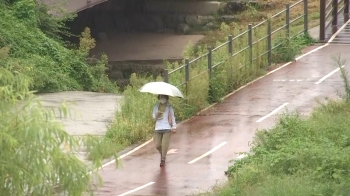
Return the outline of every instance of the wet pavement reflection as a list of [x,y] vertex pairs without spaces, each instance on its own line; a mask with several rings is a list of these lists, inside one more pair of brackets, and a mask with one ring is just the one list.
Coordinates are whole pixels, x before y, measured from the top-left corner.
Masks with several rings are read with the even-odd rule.
[[160,169],[160,170],[156,175],[155,173],[154,182],[159,186],[152,186],[153,191],[153,195],[168,195],[168,186],[167,184],[168,180],[167,175],[167,171],[166,167],[164,167]]

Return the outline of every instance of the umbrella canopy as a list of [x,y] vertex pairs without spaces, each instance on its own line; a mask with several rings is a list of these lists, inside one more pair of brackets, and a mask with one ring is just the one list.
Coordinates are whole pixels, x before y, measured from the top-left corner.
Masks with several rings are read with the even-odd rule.
[[146,84],[139,89],[140,92],[144,92],[153,94],[160,95],[158,94],[166,95],[174,97],[179,97],[183,98],[183,96],[180,90],[176,87],[170,84],[163,82],[151,82]]

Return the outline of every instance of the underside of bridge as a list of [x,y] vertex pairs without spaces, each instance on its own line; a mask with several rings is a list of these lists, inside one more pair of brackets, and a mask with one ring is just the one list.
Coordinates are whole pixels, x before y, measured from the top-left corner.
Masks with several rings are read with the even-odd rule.
[[[90,27],[93,38],[94,36],[99,41],[104,41],[111,35],[119,33],[134,33],[147,32],[173,34],[186,34],[190,32],[190,28],[203,26],[209,22],[212,17],[202,17],[200,20],[198,15],[205,15],[214,14],[220,6],[220,3],[216,2],[197,4],[199,3],[177,2],[176,1],[165,3],[161,0],[109,0],[93,7],[82,11],[78,13],[78,17],[73,21],[67,24],[70,28],[72,33],[77,35],[83,31],[85,27]],[[72,41],[78,41],[74,37]]]
[[[181,59],[184,47],[190,42],[195,45],[203,36],[201,35],[193,35],[193,29],[200,29],[208,24],[212,26],[214,18],[210,15],[216,13],[222,4],[218,2],[178,1],[148,0],[110,0],[81,11],[75,19],[67,24],[73,34],[78,35],[83,31],[85,27],[89,27],[91,31],[91,35],[97,40],[97,46],[91,53],[95,55],[103,52],[107,54],[110,61],[149,60]],[[78,43],[78,37],[70,37],[69,42]],[[150,49],[157,51],[149,55]]]
[[73,1],[80,1],[75,3],[86,8],[90,4],[95,6],[85,9],[78,9],[78,16],[74,21],[67,23],[73,34],[79,34],[87,27],[91,28],[92,36],[101,41],[106,40],[109,34],[120,33],[153,32],[171,34],[189,34],[195,29],[201,29],[202,27],[211,28],[215,19],[212,15],[225,14],[220,18],[225,22],[232,22],[236,18],[230,14],[241,11],[249,7],[250,5],[269,6],[268,3],[261,3],[255,0],[233,1],[228,0],[222,1],[198,0],[104,0],[86,0],[88,5],[82,6],[82,0],[69,0],[68,10],[74,10],[74,6],[77,7]]
[[[103,53],[107,54],[109,60],[110,72],[111,78],[128,78],[129,73],[140,70],[140,62],[142,62],[142,68],[150,66],[159,70],[163,68],[162,60],[181,60],[185,46],[190,43],[195,44],[203,38],[203,35],[195,35],[192,30],[200,28],[212,23],[213,17],[209,15],[216,13],[221,3],[215,2],[182,1],[144,0],[110,0],[79,12],[77,17],[66,24],[74,35],[80,35],[85,27],[89,27],[92,35],[97,41],[96,47],[91,51],[91,55],[98,56]],[[68,40],[76,44],[78,41],[78,37],[72,37]],[[134,63],[126,63],[130,61]],[[134,64],[135,68],[131,68]]]

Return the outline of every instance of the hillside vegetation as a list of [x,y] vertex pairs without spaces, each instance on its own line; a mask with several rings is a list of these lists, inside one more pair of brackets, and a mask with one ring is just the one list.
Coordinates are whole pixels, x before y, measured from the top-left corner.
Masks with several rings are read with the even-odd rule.
[[105,73],[105,67],[108,59],[105,56],[100,59],[90,59],[88,64],[88,51],[95,45],[95,41],[91,37],[88,29],[85,30],[80,39],[80,46],[68,48],[60,38],[60,35],[68,32],[63,23],[74,16],[66,15],[57,18],[48,14],[48,8],[43,5],[37,4],[35,0],[6,0],[0,2],[0,48],[7,47],[8,58],[3,59],[1,64],[13,72],[18,72],[30,77],[29,81],[30,89],[39,92],[53,92],[71,90],[81,90],[101,92],[111,92],[116,90],[115,85],[111,83]]

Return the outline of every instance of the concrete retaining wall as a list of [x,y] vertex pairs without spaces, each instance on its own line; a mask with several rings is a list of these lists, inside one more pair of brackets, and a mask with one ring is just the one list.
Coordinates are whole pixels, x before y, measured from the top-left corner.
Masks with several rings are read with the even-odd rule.
[[177,13],[192,14],[201,15],[207,15],[216,14],[220,8],[224,5],[224,3],[215,1],[176,1],[148,0],[146,1],[145,2],[145,11],[150,12],[156,12]]

